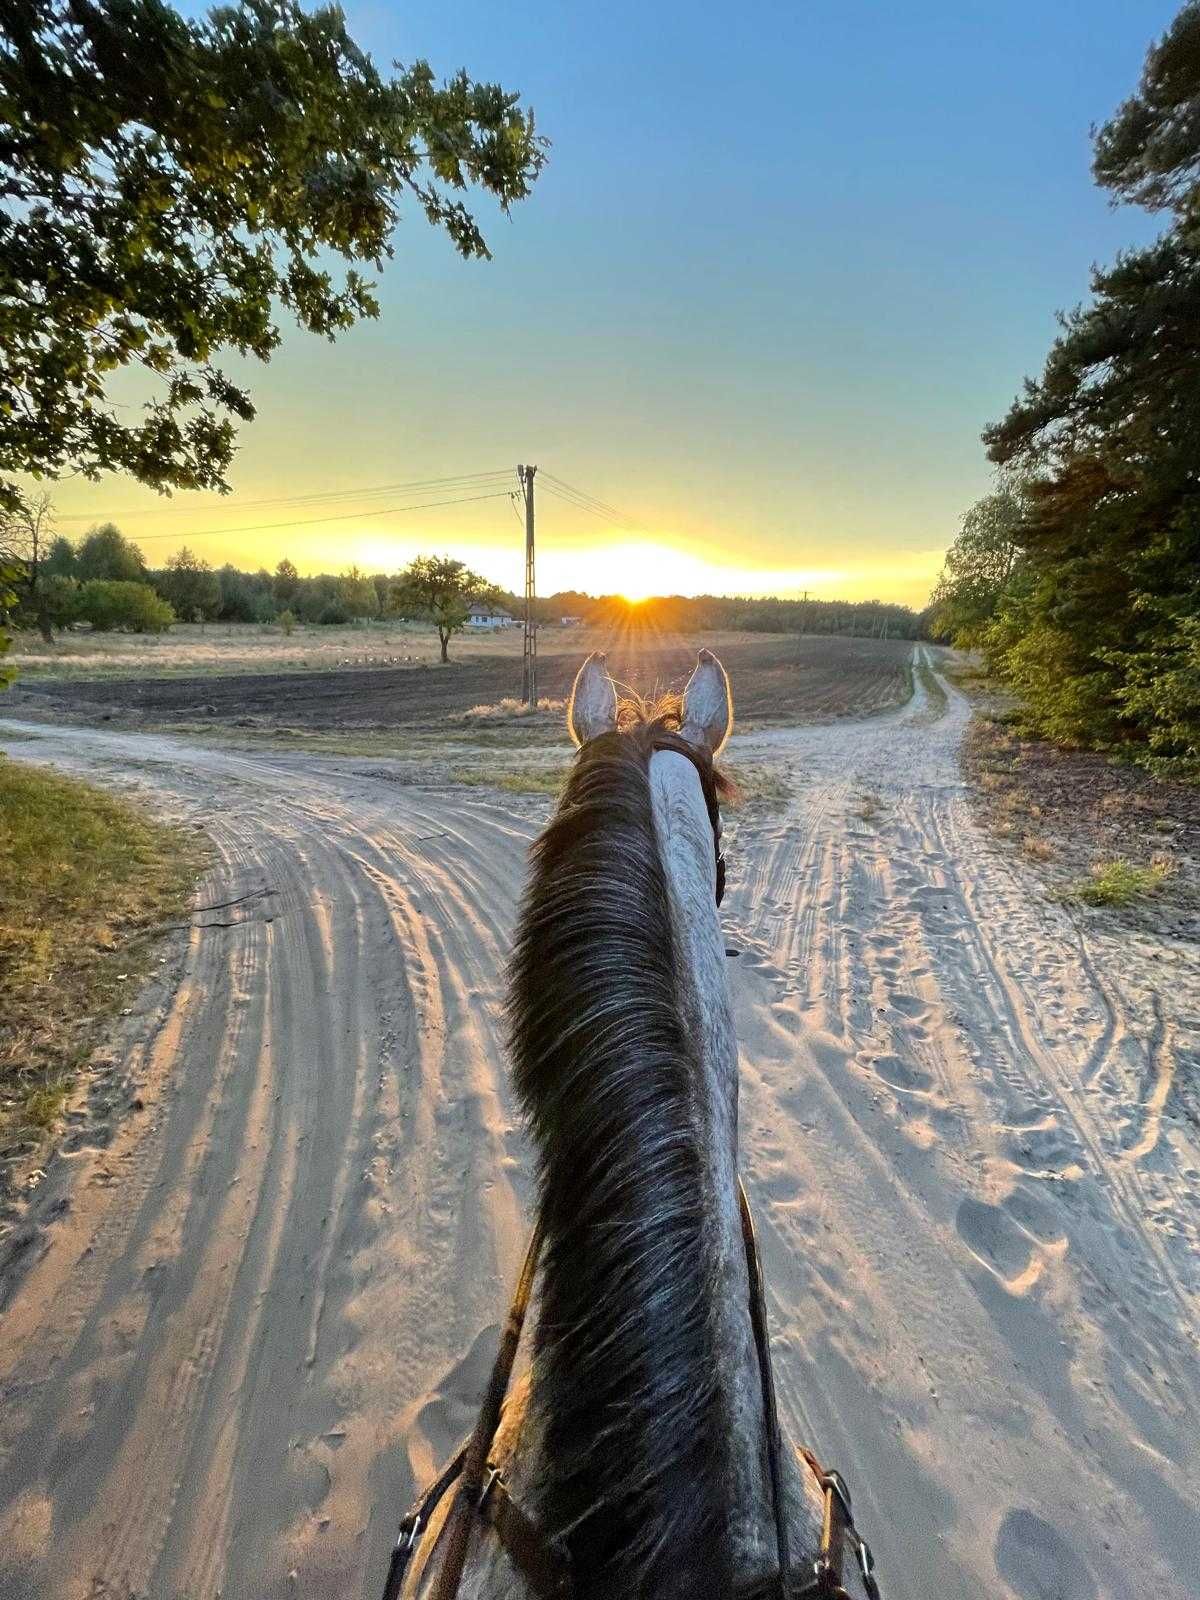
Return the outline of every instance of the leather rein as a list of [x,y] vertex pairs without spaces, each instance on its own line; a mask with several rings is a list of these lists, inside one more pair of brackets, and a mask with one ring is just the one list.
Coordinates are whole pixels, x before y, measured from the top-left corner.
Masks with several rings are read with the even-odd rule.
[[[534,1286],[542,1242],[541,1224],[534,1228],[474,1429],[456,1454],[401,1521],[382,1600],[398,1600],[411,1563],[441,1501],[452,1491],[454,1497],[435,1546],[424,1555],[426,1564],[440,1547],[442,1557],[429,1600],[457,1600],[472,1530],[477,1517],[497,1536],[509,1559],[538,1600],[570,1600],[574,1587],[570,1554],[562,1538],[544,1532],[512,1496],[502,1469],[490,1459]],[[777,1552],[777,1572],[735,1590],[731,1600],[880,1600],[870,1548],[855,1528],[849,1493],[839,1473],[824,1470],[808,1449],[800,1452],[823,1492],[823,1520],[818,1556],[808,1575],[793,1572],[782,1467],[782,1435],[779,1423],[760,1256],[748,1199],[739,1177],[739,1207],[749,1286],[750,1314],[761,1380],[765,1441]],[[681,753],[696,766],[712,826],[716,859],[716,904],[723,898],[725,873],[720,844],[719,803],[713,765],[679,735],[662,729],[650,748]],[[845,1588],[845,1579],[856,1580],[857,1596]]]

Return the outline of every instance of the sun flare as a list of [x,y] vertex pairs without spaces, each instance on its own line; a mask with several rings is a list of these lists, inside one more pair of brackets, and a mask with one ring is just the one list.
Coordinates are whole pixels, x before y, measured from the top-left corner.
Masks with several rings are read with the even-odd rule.
[[612,577],[612,590],[635,605],[653,596],[678,592],[683,578],[682,566],[686,560],[679,551],[646,541],[609,546],[605,553],[608,569]]

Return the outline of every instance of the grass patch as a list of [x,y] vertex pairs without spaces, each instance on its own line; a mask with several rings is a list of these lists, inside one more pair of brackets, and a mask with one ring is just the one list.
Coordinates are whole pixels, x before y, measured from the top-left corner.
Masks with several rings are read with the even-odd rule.
[[1122,858],[1099,863],[1093,867],[1091,877],[1075,884],[1065,891],[1065,897],[1096,907],[1120,908],[1156,892],[1170,876],[1171,868],[1168,862],[1156,859],[1147,866],[1137,866]]
[[947,710],[948,698],[944,688],[938,677],[923,655],[916,661],[915,670],[928,701],[920,716],[920,722],[930,724],[939,721]]
[[131,999],[149,967],[155,929],[186,907],[202,855],[194,836],[155,821],[129,803],[43,769],[0,759],[0,1146],[42,1136],[56,1123],[78,1067],[92,1050],[109,1018]]
[[321,755],[407,759],[465,754],[465,748],[493,749],[502,752],[550,746],[567,747],[561,719],[546,723],[516,719],[510,726],[472,725],[458,721],[434,728],[365,728],[356,731],[316,730],[283,725],[271,726],[185,721],[168,721],[144,727],[218,748],[263,751],[298,751]]
[[506,792],[557,795],[566,776],[568,763],[564,761],[556,764],[544,764],[508,769],[497,769],[480,767],[453,769],[449,775],[450,782],[458,785],[497,788]]

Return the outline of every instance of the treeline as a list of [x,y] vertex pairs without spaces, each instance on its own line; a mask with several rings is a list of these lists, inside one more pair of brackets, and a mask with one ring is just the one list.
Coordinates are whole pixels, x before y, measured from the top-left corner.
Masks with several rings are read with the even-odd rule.
[[913,639],[919,636],[920,617],[907,606],[874,600],[861,602],[837,600],[757,598],[713,596],[655,598],[632,605],[625,599],[611,596],[589,603],[589,619],[603,625],[642,626],[666,632],[691,633],[720,630],[773,632]]
[[[411,584],[412,571],[366,574],[353,567],[339,575],[300,576],[291,561],[283,560],[272,570],[243,571],[230,564],[216,568],[184,546],[159,569],[148,567],[140,550],[111,523],[91,530],[78,543],[26,526],[22,540],[12,540],[19,568],[14,619],[19,625],[40,628],[45,636],[78,620],[100,629],[162,630],[174,621],[331,624],[445,614],[449,601],[417,603]],[[634,604],[620,596],[595,597],[576,591],[565,591],[535,602],[537,621],[558,624],[565,616],[598,626],[650,628],[669,633],[737,630],[916,638],[919,616],[907,607],[878,601],[788,600],[714,596],[657,598]],[[523,597],[490,590],[516,620],[524,616]]]
[[1029,383],[1006,417],[983,435],[990,456],[1001,470],[999,489],[969,512],[934,595],[930,623],[937,635],[982,648],[992,668],[1018,692],[1030,729],[1061,742],[1124,750],[1163,775],[1200,776],[1200,0],[1191,0],[1148,56],[1138,90],[1094,136],[1094,177],[1115,198],[1163,215],[1167,225],[1154,243],[1092,273],[1093,302],[1065,316],[1040,381]]
[[292,562],[283,559],[274,570],[243,571],[229,564],[216,569],[184,546],[159,569],[148,567],[139,548],[110,523],[91,530],[76,544],[62,536],[40,541],[28,525],[11,532],[8,539],[16,599],[12,617],[16,624],[39,628],[45,636],[78,620],[97,628],[160,632],[174,621],[343,624],[357,619],[397,614],[404,574],[365,574],[353,567],[340,575],[300,576]]

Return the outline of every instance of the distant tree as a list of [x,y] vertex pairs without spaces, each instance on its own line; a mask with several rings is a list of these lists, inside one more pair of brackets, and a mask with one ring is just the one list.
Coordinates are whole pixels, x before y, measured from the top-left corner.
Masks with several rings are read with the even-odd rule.
[[33,497],[24,497],[6,510],[0,507],[0,563],[6,564],[15,574],[15,584],[20,612],[37,627],[44,641],[52,643],[55,618],[51,592],[45,584],[45,563],[53,536],[54,516],[53,499],[47,491]]
[[75,547],[69,538],[59,535],[51,540],[44,564],[44,570],[47,575],[68,578],[75,578],[77,564]]
[[254,573],[242,572],[231,564],[226,564],[216,574],[219,587],[219,605],[216,615],[223,621],[257,623],[273,620],[278,609],[274,596],[271,574],[262,569]]
[[275,570],[273,585],[275,598],[278,603],[285,606],[291,603],[295,598],[299,588],[299,576],[296,568],[292,562],[285,558],[280,561]]
[[345,611],[348,620],[373,616],[377,610],[378,602],[376,591],[372,580],[364,575],[357,566],[352,566],[338,579],[337,598]]
[[211,620],[217,616],[221,603],[221,584],[208,562],[197,556],[185,545],[169,559],[163,572],[158,575],[156,587],[178,618],[190,621]]
[[401,576],[397,589],[397,606],[432,621],[437,628],[443,665],[449,661],[448,648],[450,638],[465,626],[471,601],[490,599],[497,591],[486,579],[468,569],[462,561],[446,556],[416,558]]
[[3,625],[7,620],[10,610],[17,604],[17,595],[13,584],[18,574],[15,566],[7,565],[0,559],[0,689],[7,688],[15,676],[13,669],[4,663],[4,659],[11,647],[11,636]]
[[158,595],[150,585],[142,583],[94,579],[80,585],[78,600],[78,614],[98,632],[117,630],[157,633],[165,631],[176,618],[170,605]]
[[316,622],[330,619],[324,615],[328,612],[338,612],[340,621],[348,620],[337,597],[337,579],[326,574],[299,580],[295,593],[292,609],[306,622]]
[[948,638],[961,649],[979,646],[1011,585],[1020,553],[1017,537],[1025,510],[1020,490],[1006,486],[977,502],[964,516],[961,531],[947,552],[944,566],[931,598],[931,628],[937,637]]
[[221,621],[251,622],[255,620],[255,595],[251,578],[231,564],[226,564],[218,570],[216,574],[219,590],[219,603],[217,615]]
[[83,583],[93,579],[128,582],[144,582],[146,578],[145,564],[138,548],[123,536],[114,523],[106,523],[90,530],[83,538],[77,551],[75,574]]
[[[379,309],[359,264],[382,270],[404,198],[412,200],[465,258],[489,255],[480,230],[456,192],[475,184],[508,207],[528,194],[544,162],[544,146],[516,95],[459,74],[440,87],[424,61],[386,78],[350,37],[336,6],[307,13],[293,0],[242,0],[187,19],[161,0],[24,0],[5,6],[0,48],[0,198],[5,206],[0,228],[0,470],[50,475],[121,470],[158,489],[222,488],[234,445],[235,421],[254,417],[248,392],[215,363],[223,351],[268,360],[279,342],[279,312],[329,338]],[[162,385],[141,411],[116,406],[106,392],[110,374],[135,363]],[[333,256],[351,264],[339,284],[327,268]],[[19,490],[3,478],[0,495],[15,505]]]

